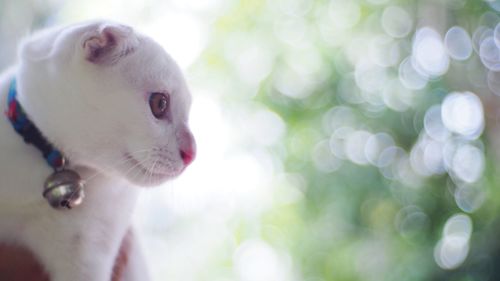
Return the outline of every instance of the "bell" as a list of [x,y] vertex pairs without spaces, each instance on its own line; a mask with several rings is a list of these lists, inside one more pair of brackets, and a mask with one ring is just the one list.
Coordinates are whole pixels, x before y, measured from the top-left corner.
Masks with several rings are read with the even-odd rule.
[[79,174],[72,170],[65,169],[63,170],[57,171],[50,175],[45,182],[43,194],[51,206],[57,209],[61,209],[63,208],[70,209],[79,205],[82,203],[84,197],[83,186],[84,188],[84,183]]

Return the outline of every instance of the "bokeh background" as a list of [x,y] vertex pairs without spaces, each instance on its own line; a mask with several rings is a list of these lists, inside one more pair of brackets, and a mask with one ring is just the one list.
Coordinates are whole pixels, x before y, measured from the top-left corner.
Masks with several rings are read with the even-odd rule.
[[5,66],[15,62],[16,46],[21,38],[40,28],[95,18],[108,18],[127,23],[156,39],[179,63],[184,70],[194,96],[191,125],[198,142],[198,159],[180,178],[160,188],[145,191],[135,218],[154,280],[183,281],[389,281],[438,280],[473,281],[500,280],[500,180],[497,166],[500,153],[500,0],[486,0],[145,0],[23,1],[0,1],[0,65]]

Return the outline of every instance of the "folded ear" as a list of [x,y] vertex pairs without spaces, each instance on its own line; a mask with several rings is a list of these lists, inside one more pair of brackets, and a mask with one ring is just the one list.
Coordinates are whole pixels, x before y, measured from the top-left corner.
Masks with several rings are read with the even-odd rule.
[[84,51],[85,59],[93,63],[103,65],[111,65],[117,62],[122,58],[135,51],[138,44],[138,38],[134,33],[132,28],[127,26],[115,24],[105,24],[100,26],[95,30],[89,32],[84,35],[82,47]]

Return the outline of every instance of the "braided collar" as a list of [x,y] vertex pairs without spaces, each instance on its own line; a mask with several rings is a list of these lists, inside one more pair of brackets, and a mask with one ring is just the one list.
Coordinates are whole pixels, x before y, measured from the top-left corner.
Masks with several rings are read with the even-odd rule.
[[60,151],[53,147],[42,134],[31,120],[27,116],[18,100],[16,98],[17,94],[16,85],[16,81],[14,78],[10,84],[8,96],[8,110],[6,114],[16,132],[21,135],[26,143],[34,145],[42,153],[45,160],[54,170],[58,170],[62,169],[65,163],[65,159]]
[[8,94],[8,109],[6,114],[16,132],[21,136],[26,143],[34,145],[42,154],[47,163],[55,170],[46,180],[44,185],[43,196],[54,209],[70,209],[81,204],[84,197],[84,183],[78,173],[72,170],[65,168],[65,158],[60,151],[53,147],[28,117],[17,99],[16,80],[12,79]]

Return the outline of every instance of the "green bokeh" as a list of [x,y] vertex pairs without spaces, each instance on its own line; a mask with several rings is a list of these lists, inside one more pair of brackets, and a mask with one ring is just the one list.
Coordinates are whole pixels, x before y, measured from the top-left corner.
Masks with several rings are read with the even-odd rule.
[[[438,31],[442,37],[451,26],[460,25],[472,35],[480,25],[490,24],[493,29],[498,22],[498,13],[484,1],[332,1],[341,4],[349,2],[359,8],[359,21],[341,31],[349,35],[333,46],[321,34],[322,15],[325,10],[335,9],[336,5],[326,1],[235,1],[229,10],[216,21],[211,43],[194,69],[213,73],[224,78],[232,90],[223,93],[227,104],[249,102],[236,93],[248,92],[255,95],[251,100],[278,114],[286,124],[286,134],[280,143],[268,149],[282,162],[287,173],[300,175],[305,183],[302,188],[303,198],[290,204],[277,205],[262,215],[260,237],[278,249],[289,252],[301,279],[309,281],[349,280],[496,280],[500,278],[497,266],[500,256],[496,237],[499,226],[498,215],[498,179],[495,166],[494,149],[489,138],[474,140],[484,151],[486,167],[481,179],[472,184],[487,196],[479,208],[468,214],[473,221],[473,231],[466,261],[455,269],[442,269],[435,263],[434,252],[438,241],[442,238],[444,225],[452,215],[465,212],[456,203],[453,192],[461,183],[444,171],[440,174],[420,176],[417,184],[409,184],[405,181],[384,176],[383,170],[373,165],[358,165],[347,159],[340,159],[339,168],[327,173],[318,170],[312,158],[317,142],[328,141],[333,133],[324,127],[324,115],[335,106],[347,106],[356,120],[356,128],[373,133],[382,132],[389,134],[401,150],[409,154],[423,133],[425,112],[433,105],[440,104],[449,93],[455,91],[472,91],[485,100],[493,95],[486,89],[479,90],[467,80],[457,83],[463,70],[472,72],[483,71],[467,68],[480,62],[477,52],[465,61],[451,61],[446,73],[432,77],[424,88],[410,91],[413,98],[405,110],[395,110],[383,103],[375,106],[364,100],[358,103],[352,103],[339,94],[341,83],[356,70],[356,65],[348,59],[352,40],[369,45],[373,36],[385,34],[380,22],[385,8],[395,5],[406,10],[412,19],[412,31],[400,38],[392,38],[399,47],[400,54],[396,64],[384,67],[389,77],[398,78],[398,68],[403,59],[411,54],[416,30],[426,25]],[[253,44],[272,53],[272,69],[255,87],[245,86],[234,62],[226,58],[231,36],[246,34],[245,44]],[[315,52],[320,61],[320,70],[311,70],[317,81],[307,87],[307,97],[296,98],[281,91],[277,81],[282,74],[291,69],[296,72],[290,64],[294,59],[308,61],[307,52]],[[295,45],[282,41],[278,24],[288,21],[298,21],[305,30]],[[402,216],[413,208],[418,211],[413,221],[401,229]],[[255,236],[242,226],[238,228],[239,241]],[[348,92],[359,93],[360,89],[354,83],[347,87]],[[433,9],[437,10],[436,15],[422,14]],[[305,50],[305,58],[293,57]],[[295,79],[301,79],[304,73],[296,73]],[[482,137],[489,134],[488,126]]]

